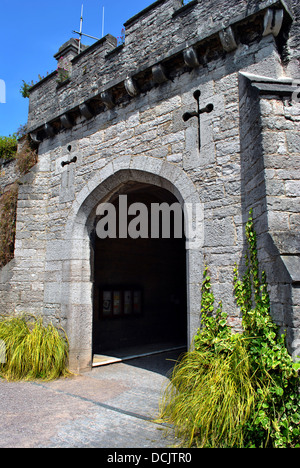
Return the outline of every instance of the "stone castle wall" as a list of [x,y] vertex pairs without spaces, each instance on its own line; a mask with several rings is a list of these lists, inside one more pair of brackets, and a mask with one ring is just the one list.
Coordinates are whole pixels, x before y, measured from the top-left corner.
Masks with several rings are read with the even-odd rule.
[[[168,189],[182,204],[192,202],[203,207],[203,247],[187,250],[188,332],[191,339],[199,325],[202,273],[205,264],[209,265],[216,299],[222,300],[231,324],[238,329],[240,322],[239,312],[234,302],[232,284],[234,262],[243,268],[244,226],[252,207],[259,238],[259,254],[269,278],[273,314],[278,324],[287,329],[290,350],[296,357],[299,347],[300,307],[298,290],[300,175],[299,134],[300,106],[293,100],[298,69],[297,28],[293,21],[293,6],[298,15],[296,1],[289,4],[278,1],[227,1],[225,10],[223,1],[206,2],[194,0],[184,7],[176,0],[159,0],[127,22],[125,44],[118,47],[113,36],[107,36],[78,55],[75,41],[71,40],[59,51],[72,57],[72,73],[66,82],[58,84],[56,72],[48,76],[31,89],[28,130],[39,146],[39,162],[22,180],[19,192],[15,257],[11,267],[9,307],[18,313],[24,311],[43,314],[66,328],[70,340],[72,366],[79,369],[90,366],[92,347],[92,292],[93,284],[90,240],[97,205],[129,182],[148,184]],[[199,151],[197,118],[184,123],[183,114],[197,109],[193,92],[201,90],[201,105],[213,104],[213,112],[201,115],[201,147]],[[6,293],[3,307],[8,308]]]

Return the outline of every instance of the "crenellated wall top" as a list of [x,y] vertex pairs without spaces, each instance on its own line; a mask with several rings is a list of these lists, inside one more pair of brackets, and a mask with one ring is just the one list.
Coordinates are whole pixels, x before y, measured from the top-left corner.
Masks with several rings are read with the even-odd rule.
[[31,88],[28,123],[28,131],[37,142],[41,141],[75,125],[78,118],[90,119],[100,113],[119,105],[124,105],[141,94],[147,92],[154,86],[158,86],[193,68],[205,68],[209,62],[225,54],[234,53],[240,44],[248,44],[270,34],[279,38],[283,30],[288,29],[292,21],[292,16],[284,0],[227,0],[225,10],[223,0],[214,0],[210,1],[194,0],[183,6],[181,0],[158,0],[125,23],[126,31],[125,43],[118,46],[116,38],[109,34],[91,46],[78,53],[75,38],[67,42],[56,55],[59,62],[65,51],[69,65],[62,63],[60,72],[54,72]]

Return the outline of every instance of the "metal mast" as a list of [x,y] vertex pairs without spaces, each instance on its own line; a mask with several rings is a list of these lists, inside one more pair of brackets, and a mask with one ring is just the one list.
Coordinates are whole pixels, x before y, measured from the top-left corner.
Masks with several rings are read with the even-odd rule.
[[[75,33],[79,35],[78,53],[82,52],[81,51],[81,48],[82,36],[88,37],[97,41],[99,40],[99,38],[86,34],[85,35],[82,31],[83,27],[83,11],[84,7],[82,4],[80,23],[80,29],[79,31],[73,30],[73,33]],[[104,16],[103,19],[103,24],[102,28],[104,31]]]

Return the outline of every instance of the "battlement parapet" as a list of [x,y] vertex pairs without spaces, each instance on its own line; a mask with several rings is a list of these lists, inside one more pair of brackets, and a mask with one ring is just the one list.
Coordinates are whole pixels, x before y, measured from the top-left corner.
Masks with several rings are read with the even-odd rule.
[[283,30],[289,27],[292,21],[292,16],[283,0],[269,0],[252,2],[233,0],[226,1],[226,12],[223,0],[216,0],[209,2],[194,0],[182,7],[181,0],[158,0],[126,22],[126,39],[124,44],[117,46],[117,40],[109,34],[80,53],[76,52],[76,40],[68,41],[56,55],[57,60],[64,51],[64,46],[68,51],[71,68],[67,78],[58,82],[58,73],[54,72],[31,88],[28,124],[28,131],[37,142],[75,125],[78,118],[89,119],[98,114],[119,105],[125,105],[133,98],[182,74],[195,68],[202,68],[204,74],[209,63],[229,53],[233,53],[241,45],[259,41],[265,36],[269,34],[279,38]]

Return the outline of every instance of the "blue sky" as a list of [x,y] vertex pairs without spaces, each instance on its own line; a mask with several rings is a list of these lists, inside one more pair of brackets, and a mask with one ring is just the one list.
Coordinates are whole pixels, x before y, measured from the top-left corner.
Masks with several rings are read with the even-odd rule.
[[[96,37],[102,37],[102,11],[105,6],[105,22],[104,35],[109,33],[115,36],[120,36],[123,25],[127,20],[154,2],[154,0],[54,0],[47,1],[33,0],[1,0],[1,33],[0,60],[0,136],[7,136],[15,132],[19,126],[25,124],[27,119],[29,100],[22,97],[20,91],[22,80],[29,82],[33,80],[38,82],[38,75],[44,75],[55,70],[57,65],[53,56],[62,44],[72,37],[78,37],[71,32],[79,29],[81,5],[84,4],[84,15],[83,32]],[[1,80],[4,80],[6,89],[6,103],[1,103]],[[86,38],[82,41],[88,45],[94,42]]]

